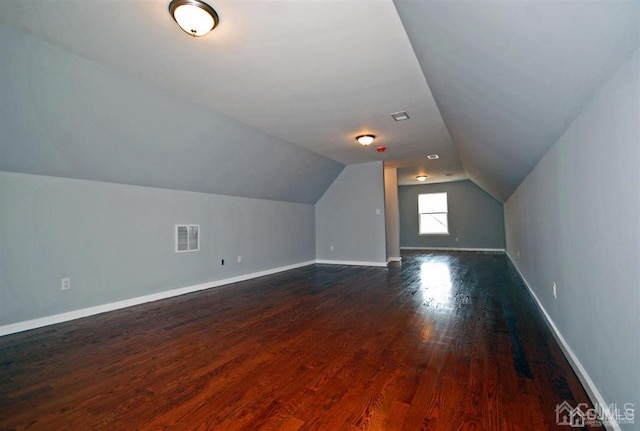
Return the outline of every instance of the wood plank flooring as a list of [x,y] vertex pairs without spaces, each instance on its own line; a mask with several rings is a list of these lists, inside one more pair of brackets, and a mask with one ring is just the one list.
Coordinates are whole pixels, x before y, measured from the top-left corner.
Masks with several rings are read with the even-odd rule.
[[519,430],[576,429],[556,425],[555,406],[566,399],[571,405],[590,401],[553,338],[539,312],[504,255],[463,252],[441,253],[404,253],[402,262],[387,269],[314,265],[271,276],[0,338],[0,430],[9,430],[379,430]]

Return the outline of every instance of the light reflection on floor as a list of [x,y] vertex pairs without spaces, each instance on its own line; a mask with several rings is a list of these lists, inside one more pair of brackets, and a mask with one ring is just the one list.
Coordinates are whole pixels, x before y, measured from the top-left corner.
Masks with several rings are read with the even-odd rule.
[[437,261],[427,261],[420,264],[420,271],[421,289],[424,303],[430,307],[434,307],[438,309],[453,309],[453,304],[452,285],[449,265],[447,262]]
[[450,259],[441,257],[425,256],[417,259],[419,266],[419,285],[414,297],[417,307],[417,312],[414,329],[421,342],[436,343],[449,343],[450,340],[443,339],[439,334],[438,328],[440,324],[446,322],[454,315],[455,305],[455,293],[451,274]]

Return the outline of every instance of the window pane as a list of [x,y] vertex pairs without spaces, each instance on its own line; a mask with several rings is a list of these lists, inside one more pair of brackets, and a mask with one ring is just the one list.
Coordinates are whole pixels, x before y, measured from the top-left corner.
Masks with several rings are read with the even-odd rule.
[[447,193],[431,193],[429,194],[420,194],[418,197],[418,212],[422,214],[427,213],[448,213],[447,204]]
[[198,226],[190,226],[188,227],[189,233],[189,242],[188,240],[189,245],[188,249],[191,250],[197,250],[199,249],[198,238]]
[[186,226],[179,226],[177,229],[177,240],[178,244],[177,246],[178,251],[183,251],[188,250],[188,231]]
[[446,213],[436,213],[432,214],[420,214],[420,234],[448,234],[448,219]]

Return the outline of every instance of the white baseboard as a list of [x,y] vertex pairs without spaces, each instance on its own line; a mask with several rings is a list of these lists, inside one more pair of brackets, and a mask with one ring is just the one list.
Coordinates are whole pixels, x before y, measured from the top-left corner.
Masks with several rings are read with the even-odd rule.
[[388,257],[388,262],[401,262],[401,257]]
[[504,253],[506,249],[500,248],[466,248],[444,247],[400,247],[401,250],[414,250],[437,251],[464,251],[487,252],[495,252]]
[[234,277],[166,291],[96,306],[25,321],[0,326],[0,336],[12,334],[81,318],[116,310],[141,304],[177,296],[221,286],[244,281],[293,269],[314,264],[316,261],[312,260],[266,270]]
[[319,259],[314,262],[320,264],[338,265],[361,266],[387,267],[387,262],[381,262],[359,261],[354,261],[332,260],[323,260]]
[[530,294],[542,312],[551,331],[568,361],[584,387],[592,401],[595,401],[605,412],[609,419],[609,428],[615,431],[622,431],[620,426],[609,412],[608,406],[609,406],[584,367],[563,336],[529,284],[513,258],[506,252],[507,256],[518,273],[528,290]]

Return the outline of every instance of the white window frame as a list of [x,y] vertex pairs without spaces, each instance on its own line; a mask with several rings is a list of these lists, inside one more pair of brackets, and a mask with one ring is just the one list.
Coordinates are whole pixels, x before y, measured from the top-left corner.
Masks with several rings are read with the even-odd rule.
[[[418,196],[418,234],[422,236],[446,236],[450,235],[449,225],[448,210],[448,192],[434,192],[432,193],[420,193]],[[425,195],[445,195],[445,211],[431,212],[421,212],[420,203],[420,196]],[[422,225],[422,216],[427,214],[432,215],[440,215],[444,214],[446,218],[446,232],[423,232]]]
[[[200,245],[201,239],[199,225],[195,224],[175,224],[175,252],[177,253],[196,252],[200,250]],[[197,244],[194,245],[190,244],[190,236],[187,232],[187,249],[183,250],[179,250],[179,235],[178,233],[180,228],[186,228],[188,233],[190,229],[196,228],[197,238]]]

